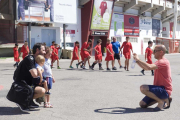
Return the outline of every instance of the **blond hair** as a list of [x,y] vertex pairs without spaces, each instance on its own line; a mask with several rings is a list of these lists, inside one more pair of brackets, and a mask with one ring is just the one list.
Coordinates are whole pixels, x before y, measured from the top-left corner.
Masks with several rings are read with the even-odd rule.
[[107,41],[111,41],[108,37]]
[[44,62],[45,62],[45,60],[44,56],[40,55],[38,55],[35,59],[36,63],[38,64]]

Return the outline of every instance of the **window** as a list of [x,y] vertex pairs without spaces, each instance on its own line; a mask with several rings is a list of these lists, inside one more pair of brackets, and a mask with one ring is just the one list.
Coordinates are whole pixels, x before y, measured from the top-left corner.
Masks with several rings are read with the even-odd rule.
[[[118,42],[122,42],[122,38],[120,37],[116,37],[116,39]],[[111,37],[112,42],[113,41],[113,37]]]
[[131,37],[130,36],[129,41],[133,43],[138,43],[138,38],[136,38]]
[[144,42],[147,43],[152,39],[149,38],[144,38]]
[[[74,47],[74,43],[66,43],[66,47]],[[64,43],[62,43],[62,47],[64,47]]]

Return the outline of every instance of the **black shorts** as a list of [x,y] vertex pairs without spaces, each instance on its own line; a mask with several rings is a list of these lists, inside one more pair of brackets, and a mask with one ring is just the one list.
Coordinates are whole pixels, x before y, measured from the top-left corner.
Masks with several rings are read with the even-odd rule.
[[118,54],[114,54],[114,59],[120,60],[120,55]]

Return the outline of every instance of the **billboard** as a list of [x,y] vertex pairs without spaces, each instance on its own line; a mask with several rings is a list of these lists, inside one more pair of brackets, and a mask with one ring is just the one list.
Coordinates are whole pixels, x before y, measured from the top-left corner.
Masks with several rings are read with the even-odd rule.
[[111,26],[111,30],[115,31],[114,32],[114,35],[112,36],[124,36],[124,15],[122,14],[114,13],[112,17]]
[[160,35],[160,20],[154,19],[152,19],[152,36],[154,36],[159,37]]
[[112,10],[113,6],[113,0],[106,1],[104,0],[94,0],[94,3],[92,15],[91,25],[91,29],[98,30],[109,30],[111,19]]
[[138,16],[124,15],[124,35],[127,36],[133,36],[138,37],[139,35],[139,17]]
[[147,17],[143,17],[139,19],[139,25],[141,32],[140,31],[140,36],[151,36],[152,34],[152,19]]
[[77,0],[17,0],[17,21],[22,22],[40,22],[49,23],[53,22],[62,23],[67,23],[76,24],[77,22]]

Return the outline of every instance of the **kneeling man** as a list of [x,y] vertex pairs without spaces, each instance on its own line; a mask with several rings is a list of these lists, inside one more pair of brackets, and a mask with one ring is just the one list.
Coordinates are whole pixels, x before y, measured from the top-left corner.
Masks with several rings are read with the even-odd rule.
[[140,103],[140,107],[145,108],[152,105],[156,103],[158,103],[157,107],[154,108],[153,111],[159,111],[163,109],[163,108],[166,109],[170,107],[170,105],[172,98],[170,97],[172,92],[172,84],[171,73],[170,64],[168,60],[164,57],[166,50],[165,46],[163,45],[157,45],[154,50],[154,57],[159,61],[157,61],[153,64],[149,64],[142,61],[138,58],[137,54],[134,54],[134,58],[139,66],[145,70],[155,70],[154,77],[154,84],[152,85],[144,85],[140,86],[140,89],[142,93],[146,95]]

